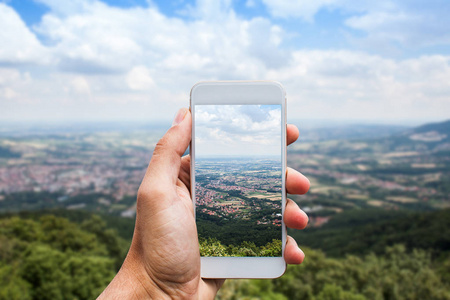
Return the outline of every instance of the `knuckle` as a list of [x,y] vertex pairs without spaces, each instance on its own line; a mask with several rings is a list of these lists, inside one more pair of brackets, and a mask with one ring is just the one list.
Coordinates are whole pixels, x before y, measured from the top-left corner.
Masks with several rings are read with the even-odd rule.
[[156,144],[155,146],[154,153],[157,153],[161,151],[166,148],[167,148],[169,142],[167,137],[165,136],[163,136]]
[[180,161],[180,157],[173,148],[174,147],[173,142],[171,142],[169,137],[167,135],[163,137],[157,142],[157,143],[154,149],[151,161],[169,160],[172,164],[175,164],[179,159]]
[[137,198],[137,202],[140,203],[152,201],[160,199],[164,197],[166,193],[165,192],[162,188],[149,186],[142,186],[138,189]]

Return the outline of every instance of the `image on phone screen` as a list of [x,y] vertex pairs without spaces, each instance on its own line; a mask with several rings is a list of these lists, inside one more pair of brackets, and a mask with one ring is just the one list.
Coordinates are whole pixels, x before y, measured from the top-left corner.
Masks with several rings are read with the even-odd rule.
[[282,132],[281,105],[195,105],[195,186],[196,220],[199,238],[201,256],[270,257],[282,256],[282,154],[281,136]]

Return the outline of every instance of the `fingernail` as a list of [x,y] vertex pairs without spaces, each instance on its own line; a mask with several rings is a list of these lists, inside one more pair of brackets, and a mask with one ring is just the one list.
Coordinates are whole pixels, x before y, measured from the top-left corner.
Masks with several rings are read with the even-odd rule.
[[305,255],[302,249],[300,248],[298,248],[298,249],[303,256],[305,256]]
[[305,255],[303,251],[299,248],[298,249],[301,254],[301,262],[299,263],[302,263],[304,261],[305,257]]
[[183,121],[188,111],[186,108],[181,108],[177,113],[172,124],[172,126],[173,126],[177,125]]

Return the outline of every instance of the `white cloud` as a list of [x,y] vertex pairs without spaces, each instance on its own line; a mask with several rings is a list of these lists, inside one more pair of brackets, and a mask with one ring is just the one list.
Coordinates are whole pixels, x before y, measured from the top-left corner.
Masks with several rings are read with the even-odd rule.
[[[311,118],[328,119],[364,119],[375,122],[388,120],[393,122],[399,119],[432,119],[450,117],[450,91],[448,85],[450,56],[430,55],[401,60],[379,56],[360,51],[318,50],[302,50],[284,47],[283,42],[290,32],[267,18],[245,19],[235,14],[229,1],[200,1],[190,9],[196,11],[195,18],[166,17],[153,6],[146,8],[116,8],[94,0],[77,0],[69,3],[53,0],[41,0],[50,6],[50,12],[31,30],[22,22],[15,11],[6,4],[0,3],[0,23],[3,28],[11,28],[13,33],[0,32],[0,63],[7,63],[9,67],[0,70],[0,118],[5,119],[87,119],[91,120],[114,119],[168,119],[182,106],[188,106],[189,90],[194,83],[201,80],[225,79],[269,79],[281,81],[285,85],[289,101],[288,114],[291,119]],[[348,20],[348,26],[392,35],[391,39],[415,40],[394,27],[392,33],[380,27],[385,23],[394,22],[396,15],[389,14],[399,7],[384,1],[373,5],[373,9]],[[309,12],[302,17],[313,16],[319,6],[301,1],[296,4],[310,5]],[[347,2],[317,2],[323,7],[343,5]],[[383,22],[376,15],[385,3]],[[33,32],[37,32],[47,42],[43,46]],[[410,22],[411,13],[396,19]],[[358,3],[355,10],[362,11],[366,2]]]
[[82,76],[77,76],[71,80],[70,85],[73,92],[79,95],[90,95],[91,93],[90,85],[89,84],[86,79]]
[[[84,9],[80,12],[76,10],[70,15],[58,15],[59,5],[53,5],[52,1],[52,9],[57,9],[56,13],[50,13],[44,16],[41,23],[36,27],[36,31],[46,38],[52,44],[50,48],[58,62],[59,69],[67,71],[90,73],[101,73],[122,72],[140,60],[145,53],[142,46],[146,46],[144,37],[139,38],[139,34],[142,33],[141,26],[148,26],[152,16],[155,12],[151,10],[144,12],[141,8],[129,12],[125,10],[109,7],[101,2],[87,1],[83,4]],[[138,26],[139,20],[143,23]]]
[[155,87],[155,84],[152,78],[151,78],[149,70],[144,66],[138,66],[131,69],[131,70],[127,75],[126,79],[127,83],[130,88],[130,89],[138,91],[143,91],[151,89]]
[[195,108],[195,117],[196,129],[195,133],[196,143],[196,156],[224,155],[279,155],[281,158],[281,111],[279,106],[237,105],[197,105]]
[[9,64],[22,64],[27,63],[38,64],[47,62],[48,58],[46,49],[42,46],[33,33],[31,32],[13,9],[0,1],[0,28],[3,28],[0,31],[0,63]]
[[450,86],[446,83],[450,77],[450,56],[424,56],[417,58],[398,61],[360,52],[344,51],[297,51],[294,55],[294,60],[285,68],[273,73],[281,82],[285,83],[288,94],[288,104],[289,117],[293,119],[316,119],[365,120],[372,122],[388,121],[395,122],[411,119],[421,120],[444,119],[449,118],[450,104]]
[[21,75],[19,71],[15,69],[11,68],[0,68],[0,86],[6,86],[11,84],[19,79]]
[[299,18],[308,22],[313,22],[316,14],[322,9],[345,12],[341,15],[349,15],[343,23],[350,28],[367,33],[364,37],[356,37],[349,33],[355,43],[367,49],[380,51],[388,49],[391,53],[398,47],[424,47],[436,45],[446,45],[450,44],[450,21],[448,14],[450,3],[446,0],[437,0],[422,2],[403,0],[398,1],[390,0],[368,1],[330,0],[319,0],[315,1],[301,0],[261,0],[266,6],[271,15],[278,18]]
[[7,87],[0,89],[0,96],[5,98],[7,99],[11,99],[17,96],[17,93],[12,89],[8,87]]

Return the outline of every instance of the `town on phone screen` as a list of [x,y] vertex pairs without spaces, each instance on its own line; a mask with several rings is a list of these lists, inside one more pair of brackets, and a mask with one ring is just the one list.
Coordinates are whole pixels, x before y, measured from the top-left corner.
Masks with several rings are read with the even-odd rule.
[[195,105],[195,176],[196,218],[200,247],[201,256],[281,256],[282,248],[282,184],[281,105]]

